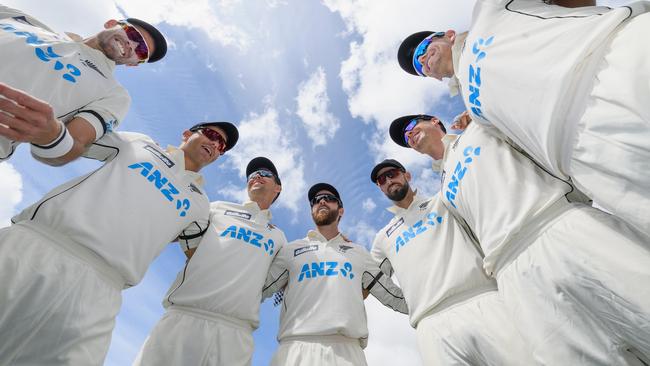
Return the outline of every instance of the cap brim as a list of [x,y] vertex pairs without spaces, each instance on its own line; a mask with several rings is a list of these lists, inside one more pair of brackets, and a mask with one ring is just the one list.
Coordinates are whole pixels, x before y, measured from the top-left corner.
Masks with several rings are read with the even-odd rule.
[[154,51],[149,57],[147,61],[148,63],[152,63],[157,61],[161,59],[166,55],[167,51],[167,42],[165,38],[161,32],[157,28],[150,24],[139,19],[135,18],[127,18],[126,21],[131,24],[136,25],[142,28],[153,38],[154,42]]
[[409,122],[414,118],[415,118],[421,115],[406,115],[408,116],[403,116],[396,119],[392,122],[389,129],[389,133],[392,140],[397,144],[403,147],[410,148],[410,147],[406,142],[404,138],[404,129]]
[[397,168],[403,170],[405,170],[404,166],[400,163],[392,159],[387,159],[376,165],[371,172],[371,180],[373,183],[377,183],[377,176],[379,171],[384,168],[388,167],[392,167]]
[[232,149],[236,144],[239,138],[239,134],[237,129],[235,125],[229,122],[203,122],[205,123],[200,123],[190,128],[192,131],[202,127],[212,126],[217,127],[223,130],[227,138],[225,151]]
[[256,157],[249,162],[246,169],[246,176],[248,176],[252,173],[260,169],[266,169],[272,173],[277,178],[278,184],[281,184],[279,175],[277,170],[275,166],[269,158],[263,157]]
[[420,76],[416,71],[413,65],[413,57],[415,50],[422,40],[435,32],[429,31],[423,31],[412,34],[405,39],[400,45],[397,56],[399,64],[402,69],[408,73],[416,76]]
[[324,190],[329,191],[333,194],[338,198],[342,206],[342,201],[338,191],[331,185],[327,183],[317,183],[310,188],[308,192],[308,201],[311,202],[311,200],[315,197],[317,193]]

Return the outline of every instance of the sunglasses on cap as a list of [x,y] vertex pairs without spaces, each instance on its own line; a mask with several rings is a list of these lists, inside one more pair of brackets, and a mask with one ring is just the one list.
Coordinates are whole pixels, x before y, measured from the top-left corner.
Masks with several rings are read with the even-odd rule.
[[135,53],[138,59],[138,63],[144,63],[148,61],[149,55],[149,49],[145,40],[143,36],[137,28],[127,22],[123,21],[119,21],[118,24],[125,32],[128,39],[132,41],[138,43],[135,49]]
[[339,199],[335,196],[331,194],[320,194],[313,197],[310,202],[310,206],[312,207],[322,200],[324,200],[329,203],[337,202],[340,206],[342,204],[341,203]]
[[403,173],[401,169],[397,168],[392,168],[378,175],[376,180],[378,185],[383,185],[386,183],[387,179],[393,179],[397,177]]
[[247,180],[248,181],[258,176],[266,178],[273,178],[274,176],[275,175],[271,172],[267,170],[263,169],[258,169],[260,170],[257,170],[248,175]]
[[211,141],[216,142],[218,143],[219,147],[218,146],[218,151],[223,155],[225,151],[226,147],[226,141],[220,133],[214,130],[207,127],[204,127],[200,128],[193,130],[202,134]]
[[421,76],[426,76],[422,70],[423,65],[420,63],[419,58],[426,53],[427,49],[429,45],[433,40],[435,38],[443,37],[445,34],[445,32],[435,32],[427,37],[419,43],[414,52],[413,57],[413,66],[417,74]]

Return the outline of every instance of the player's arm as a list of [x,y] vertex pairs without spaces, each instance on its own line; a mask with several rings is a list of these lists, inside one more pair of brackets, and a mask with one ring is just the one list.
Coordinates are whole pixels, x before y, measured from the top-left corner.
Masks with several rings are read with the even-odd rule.
[[464,131],[469,125],[470,124],[472,120],[471,116],[467,110],[465,110],[460,114],[455,117],[451,126],[450,127],[451,129]]
[[[364,251],[364,271],[362,277],[362,287],[380,301],[384,305],[400,313],[408,314],[408,307],[402,291],[380,267],[372,258],[369,253]],[[383,262],[387,272],[392,273],[392,269],[389,269],[390,263],[386,258]]]
[[210,224],[208,219],[203,220],[198,220],[193,222],[186,228],[180,234],[177,239],[180,246],[183,251],[188,259],[189,260],[193,255],[198,247],[203,236],[207,230]]
[[262,293],[262,301],[271,296],[282,289],[288,284],[289,274],[285,252],[286,254],[285,246],[278,251],[278,252],[274,258],[269,269]]

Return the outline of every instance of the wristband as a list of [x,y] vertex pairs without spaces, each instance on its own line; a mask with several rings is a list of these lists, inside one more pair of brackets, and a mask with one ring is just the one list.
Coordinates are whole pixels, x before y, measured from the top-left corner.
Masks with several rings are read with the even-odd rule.
[[46,145],[31,144],[31,151],[33,155],[44,158],[58,158],[66,154],[72,149],[74,144],[74,140],[68,131],[65,125],[60,121],[58,121],[61,126],[61,131],[59,135],[50,143]]

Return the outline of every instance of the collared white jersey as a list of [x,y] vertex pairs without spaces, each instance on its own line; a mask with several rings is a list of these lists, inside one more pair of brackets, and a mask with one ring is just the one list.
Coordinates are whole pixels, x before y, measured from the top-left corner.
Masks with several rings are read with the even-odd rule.
[[191,307],[222,314],[249,322],[254,329],[259,325],[259,309],[262,297],[262,291],[272,260],[287,242],[284,233],[269,222],[271,215],[269,210],[261,210],[257,203],[249,201],[243,204],[220,202],[211,202],[210,217],[210,225],[203,237],[198,248],[186,265],[185,269],[179,273],[176,280],[165,297],[164,306],[178,305]]
[[444,205],[438,194],[432,198],[417,196],[406,210],[395,205],[389,209],[395,216],[386,226],[377,233],[371,252],[372,257],[379,263],[383,272],[389,276],[396,275],[409,307],[410,324],[415,328],[423,317],[482,293],[497,289],[496,282],[485,274],[482,268],[483,258],[480,249],[470,236]]
[[496,137],[480,125],[473,123],[460,135],[447,135],[443,140],[445,148],[440,196],[444,203],[460,220],[464,220],[478,240],[485,255],[484,265],[487,272],[492,274],[495,263],[517,235],[528,225],[533,225],[546,214],[545,210],[560,201],[568,201],[564,196],[573,189],[569,184],[547,173],[526,156],[501,139]]
[[[56,117],[66,122],[75,117],[82,117],[94,127],[97,140],[106,132],[111,130],[123,120],[130,106],[130,98],[127,92],[115,79],[113,75],[115,64],[100,51],[73,40],[65,34],[57,33],[28,15],[16,10],[0,5],[0,49],[2,49],[2,67],[0,67],[0,81],[25,92],[50,104]],[[13,151],[0,151],[0,159],[6,158]],[[1,145],[6,145],[7,139],[2,137]]]
[[208,225],[209,202],[201,187],[203,179],[200,174],[186,170],[183,151],[171,148],[165,151],[147,136],[135,133],[116,132],[106,135],[92,145],[86,153],[88,157],[106,161],[104,165],[92,172],[68,182],[47,193],[45,197],[16,216],[11,221],[44,226],[64,235],[70,240],[95,252],[121,274],[127,286],[135,285],[142,279],[149,265],[167,244],[179,238],[181,246],[187,249],[196,246]]
[[607,48],[609,38],[620,24],[631,17],[647,11],[650,7],[648,2],[636,2],[620,8],[594,7],[567,8],[547,5],[540,0],[477,0],[474,10],[472,23],[455,73],[460,81],[464,103],[477,123],[494,126],[525,150],[537,161],[556,174],[566,174],[577,123],[585,107],[586,98],[590,91],[603,53]]
[[383,304],[399,312],[409,313],[401,290],[383,273],[365,248],[344,239],[341,234],[328,241],[318,231],[308,231],[307,237],[292,242],[282,248],[272,263],[262,297],[268,297],[285,286],[278,337],[279,341],[298,336],[340,335],[359,340],[364,346],[368,335],[367,322],[362,289],[367,289]]

